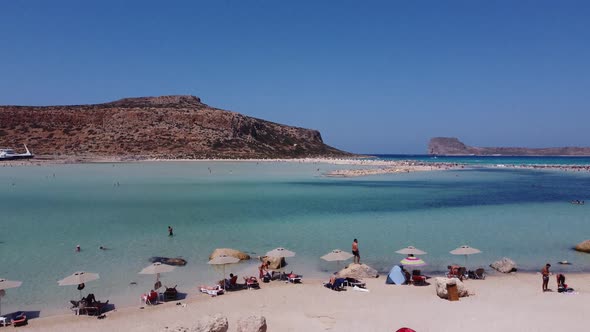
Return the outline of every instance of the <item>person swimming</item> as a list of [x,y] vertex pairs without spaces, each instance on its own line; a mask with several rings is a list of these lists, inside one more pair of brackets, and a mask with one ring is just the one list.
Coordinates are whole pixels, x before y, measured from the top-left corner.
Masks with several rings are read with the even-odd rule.
[[79,244],[77,245],[76,246],[75,252],[76,250],[76,252],[80,252],[81,250],[81,248]]

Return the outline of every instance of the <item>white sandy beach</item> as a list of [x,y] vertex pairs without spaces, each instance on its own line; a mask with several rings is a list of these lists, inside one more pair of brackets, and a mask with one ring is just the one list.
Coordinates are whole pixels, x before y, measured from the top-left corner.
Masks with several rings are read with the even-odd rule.
[[[495,274],[484,280],[466,280],[467,287],[474,295],[452,302],[438,298],[433,285],[425,286],[406,286],[386,285],[384,275],[377,279],[366,280],[369,293],[352,290],[338,292],[322,287],[322,280],[304,280],[304,284],[287,284],[277,281],[262,285],[262,289],[237,291],[214,297],[199,293],[196,289],[190,289],[187,299],[180,301],[187,306],[178,305],[174,302],[139,309],[140,305],[108,312],[106,319],[98,320],[94,317],[66,315],[34,319],[22,330],[37,331],[166,331],[178,327],[191,327],[202,317],[219,313],[229,318],[229,331],[236,331],[237,319],[251,315],[262,315],[266,317],[269,331],[394,331],[403,326],[409,327],[421,332],[430,331],[585,331],[590,319],[586,316],[587,304],[590,299],[590,274],[567,274],[567,283],[577,291],[573,294],[562,294],[555,292],[541,292],[541,275],[529,273],[516,273],[508,275]],[[550,288],[556,290],[555,277],[551,277]]]

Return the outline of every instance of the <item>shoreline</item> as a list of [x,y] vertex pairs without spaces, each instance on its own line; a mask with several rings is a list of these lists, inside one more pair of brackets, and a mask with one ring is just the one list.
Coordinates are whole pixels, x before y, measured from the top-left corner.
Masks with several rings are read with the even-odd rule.
[[15,167],[84,164],[111,164],[163,162],[202,163],[212,162],[229,163],[283,163],[318,164],[360,166],[365,168],[344,169],[334,170],[324,173],[323,176],[330,177],[341,177],[345,178],[402,173],[469,169],[478,168],[501,169],[523,169],[569,171],[579,172],[583,171],[590,172],[590,165],[534,164],[476,164],[445,162],[427,162],[416,160],[387,160],[360,158],[336,158],[326,157],[289,159],[285,158],[269,159],[260,158],[246,159],[239,158],[233,159],[179,159],[111,157],[76,157],[52,158],[45,156],[40,156],[36,159],[0,161],[0,167]]
[[[350,288],[343,292],[336,292],[323,287],[320,279],[303,279],[303,284],[288,284],[278,281],[260,285],[262,289],[233,291],[214,298],[198,292],[196,286],[188,291],[187,299],[142,308],[138,305],[116,309],[106,313],[106,319],[98,320],[89,316],[76,316],[72,313],[32,319],[27,328],[32,331],[61,331],[71,329],[90,331],[119,330],[136,331],[179,331],[179,327],[193,327],[200,318],[219,313],[229,318],[229,331],[236,331],[238,318],[261,314],[266,317],[269,331],[390,331],[405,326],[421,331],[456,331],[457,323],[463,328],[476,328],[480,331],[494,331],[501,327],[516,331],[540,331],[563,330],[568,326],[573,330],[579,330],[582,316],[590,296],[590,273],[568,273],[566,282],[578,293],[562,294],[555,292],[541,293],[541,274],[517,272],[505,275],[493,272],[484,280],[468,280],[463,283],[473,295],[463,298],[458,302],[450,302],[437,297],[433,281],[427,286],[397,285],[386,285],[384,274],[377,278],[366,279],[368,292],[357,292]],[[555,290],[555,276],[550,278],[549,288]],[[456,310],[463,312],[457,317]]]

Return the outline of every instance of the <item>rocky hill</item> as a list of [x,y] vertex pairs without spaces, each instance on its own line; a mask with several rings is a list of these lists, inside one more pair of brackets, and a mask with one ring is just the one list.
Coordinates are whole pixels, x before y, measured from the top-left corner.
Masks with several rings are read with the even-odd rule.
[[203,103],[196,96],[162,96],[157,97],[127,98],[105,104],[37,107],[29,106],[0,106],[0,146],[20,148],[24,142],[37,155],[93,157],[148,158],[192,158],[293,158],[319,156],[345,156],[349,154],[324,144],[319,131],[278,124],[211,107]]
[[590,147],[565,147],[543,148],[506,147],[477,147],[467,146],[456,138],[446,137],[435,137],[430,140],[428,147],[428,153],[438,155],[493,155],[516,156],[583,156],[590,155]]

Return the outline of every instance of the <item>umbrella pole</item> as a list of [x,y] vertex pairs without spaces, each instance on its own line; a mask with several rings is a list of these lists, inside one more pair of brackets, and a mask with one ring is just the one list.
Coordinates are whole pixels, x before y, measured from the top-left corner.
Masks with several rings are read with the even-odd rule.
[[225,268],[226,264],[223,264],[223,276],[224,274],[223,281],[223,289],[225,289],[226,272]]

